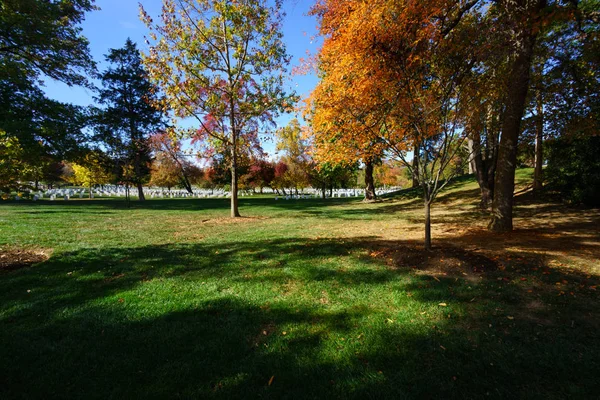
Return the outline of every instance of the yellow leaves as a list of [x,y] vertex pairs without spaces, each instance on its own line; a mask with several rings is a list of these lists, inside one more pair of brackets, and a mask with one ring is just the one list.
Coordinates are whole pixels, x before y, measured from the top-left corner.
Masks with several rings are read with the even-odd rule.
[[442,307],[446,307],[448,305],[445,303],[439,303],[438,305]]

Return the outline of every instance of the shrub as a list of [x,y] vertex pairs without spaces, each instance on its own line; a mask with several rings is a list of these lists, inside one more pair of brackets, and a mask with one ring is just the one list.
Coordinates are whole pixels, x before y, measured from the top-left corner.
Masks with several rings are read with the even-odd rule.
[[600,205],[600,136],[582,136],[576,137],[570,136],[556,139],[548,143],[548,163],[545,173],[548,189],[558,191],[566,202],[574,204],[582,204],[595,207]]

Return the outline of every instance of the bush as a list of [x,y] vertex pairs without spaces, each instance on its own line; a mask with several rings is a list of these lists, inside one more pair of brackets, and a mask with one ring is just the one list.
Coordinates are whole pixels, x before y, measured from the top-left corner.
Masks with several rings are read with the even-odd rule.
[[582,204],[594,207],[600,206],[600,150],[600,136],[589,136],[585,137],[564,137],[548,142],[548,164],[545,173],[548,189],[560,192],[565,201],[574,204]]

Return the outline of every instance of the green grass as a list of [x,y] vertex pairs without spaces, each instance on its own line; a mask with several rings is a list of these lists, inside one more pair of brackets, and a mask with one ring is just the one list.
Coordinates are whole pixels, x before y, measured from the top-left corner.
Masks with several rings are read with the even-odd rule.
[[[597,398],[600,392],[599,300],[596,292],[598,251],[597,213],[521,201],[515,221],[540,221],[535,228],[522,227],[524,237],[538,238],[527,244],[521,238],[469,236],[470,230],[485,225],[486,215],[477,209],[476,185],[469,179],[454,184],[440,199],[433,213],[437,263],[433,268],[413,268],[403,256],[416,250],[422,234],[420,201],[407,192],[371,205],[349,199],[283,201],[260,195],[240,200],[244,220],[229,222],[227,199],[152,200],[126,208],[122,200],[110,199],[0,203],[0,246],[51,250],[49,260],[31,267],[0,273],[0,399],[15,398],[291,398]],[[557,255],[551,248],[552,231],[571,242]],[[444,258],[452,258],[465,269],[444,270]],[[473,273],[481,260],[497,267]],[[519,180],[526,183],[529,172],[520,172]],[[558,211],[564,220],[547,218]]]

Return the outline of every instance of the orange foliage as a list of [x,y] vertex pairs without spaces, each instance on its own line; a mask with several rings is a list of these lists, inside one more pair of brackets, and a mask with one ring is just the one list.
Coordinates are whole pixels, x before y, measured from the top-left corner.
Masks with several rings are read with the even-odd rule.
[[455,34],[452,23],[469,4],[465,1],[449,0],[404,1],[390,0],[319,0],[312,12],[320,18],[320,32],[324,37],[324,43],[318,58],[321,80],[307,101],[307,113],[314,132],[315,156],[318,160],[332,162],[351,161],[380,158],[386,150],[397,155],[411,149],[415,143],[440,133],[448,123],[448,116],[455,118],[459,115],[449,108],[457,103],[448,100],[457,96],[456,89],[459,78],[470,70],[469,60],[476,56],[472,46],[465,46],[475,35],[470,35],[467,23],[462,24],[460,34]]

